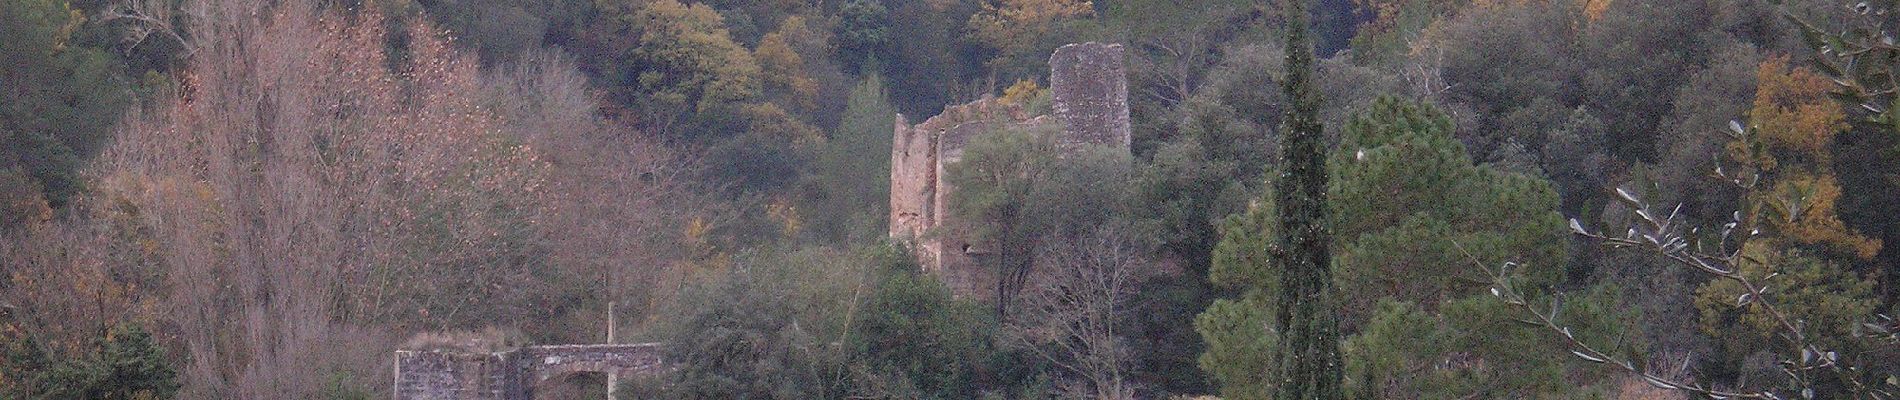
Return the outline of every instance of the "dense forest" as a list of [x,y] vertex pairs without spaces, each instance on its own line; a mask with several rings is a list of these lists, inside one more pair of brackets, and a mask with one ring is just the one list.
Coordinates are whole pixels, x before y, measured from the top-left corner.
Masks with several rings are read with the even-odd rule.
[[[1470,399],[1900,398],[1900,136],[1900,0],[0,0],[0,399],[372,399],[390,395],[392,351],[452,343],[508,345],[619,342],[662,342],[668,370],[613,382],[598,374],[563,376],[536,392],[539,399],[627,398],[742,399]],[[1010,131],[981,136],[943,174],[960,189],[947,205],[989,246],[1025,281],[987,297],[957,294],[888,231],[894,120],[920,121],[971,100],[1047,108],[1051,51],[1091,40],[1125,48],[1131,143],[1127,151],[1056,157],[1047,133]]]

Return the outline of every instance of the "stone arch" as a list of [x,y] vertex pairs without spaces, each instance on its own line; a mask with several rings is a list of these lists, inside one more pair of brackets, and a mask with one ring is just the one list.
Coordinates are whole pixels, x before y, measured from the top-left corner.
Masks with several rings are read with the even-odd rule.
[[602,398],[609,378],[608,374],[594,371],[574,370],[551,374],[547,378],[524,383],[533,389],[528,394],[529,399],[566,399],[589,398]]
[[512,350],[488,353],[472,353],[441,350],[420,351],[400,350],[396,352],[394,393],[397,400],[456,400],[471,399],[494,400],[527,400],[533,398],[535,387],[557,377],[577,373],[603,373],[611,377],[661,373],[666,367],[661,357],[662,348],[660,343],[628,344],[530,346]]
[[616,375],[634,375],[660,372],[662,365],[660,345],[656,343],[645,344],[535,346],[523,348],[520,357],[531,382],[538,383],[561,375],[583,372],[595,372]]
[[660,372],[662,368],[661,348],[658,343],[640,344],[576,345],[534,346],[522,348],[520,358],[527,383],[524,388],[528,398],[532,398],[536,389],[560,377],[586,373],[600,373],[606,376],[608,397],[612,399],[618,377]]

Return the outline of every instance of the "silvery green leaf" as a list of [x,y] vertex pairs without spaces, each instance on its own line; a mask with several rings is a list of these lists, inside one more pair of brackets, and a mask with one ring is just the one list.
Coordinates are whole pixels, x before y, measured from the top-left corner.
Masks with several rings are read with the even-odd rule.
[[1587,354],[1577,350],[1572,350],[1572,353],[1578,357],[1590,362],[1597,363],[1602,363],[1607,360]]
[[1623,200],[1627,202],[1632,203],[1640,204],[1640,202],[1634,194],[1623,188],[1616,188],[1616,194]]
[[1743,125],[1737,120],[1730,120],[1729,123],[1729,129],[1734,133],[1738,135],[1744,133]]
[[1668,383],[1647,375],[1642,376],[1646,382],[1651,385],[1662,389],[1673,390],[1679,389],[1679,387]]
[[1569,221],[1569,225],[1572,230],[1576,233],[1581,234],[1586,234],[1588,233],[1576,218],[1570,218]]

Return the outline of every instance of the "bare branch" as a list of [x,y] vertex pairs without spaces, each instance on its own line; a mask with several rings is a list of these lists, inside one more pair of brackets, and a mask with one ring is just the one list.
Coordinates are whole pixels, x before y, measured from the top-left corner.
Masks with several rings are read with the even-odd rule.
[[1521,309],[1534,317],[1534,321],[1521,321],[1545,328],[1566,342],[1573,356],[1584,361],[1612,366],[1623,370],[1658,388],[1687,391],[1718,399],[1780,399],[1774,393],[1766,391],[1735,391],[1721,390],[1691,382],[1686,382],[1653,374],[1638,366],[1638,362],[1622,359],[1593,347],[1576,337],[1569,328],[1556,321],[1556,310],[1545,312],[1541,311],[1510,285],[1506,269],[1494,271],[1487,267],[1460,244],[1454,241],[1454,246],[1472,261],[1474,267],[1493,280],[1491,293],[1506,303]]

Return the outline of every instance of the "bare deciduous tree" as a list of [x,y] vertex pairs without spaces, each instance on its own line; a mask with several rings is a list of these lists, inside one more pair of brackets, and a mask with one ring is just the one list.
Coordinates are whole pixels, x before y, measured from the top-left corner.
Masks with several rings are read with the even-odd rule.
[[653,290],[674,274],[672,261],[685,256],[678,243],[685,230],[681,228],[711,200],[699,198],[691,182],[693,160],[637,133],[629,126],[615,124],[596,115],[596,100],[585,90],[586,79],[566,56],[551,52],[530,52],[514,63],[490,72],[483,82],[487,100],[506,122],[503,129],[540,149],[552,165],[549,175],[546,214],[542,226],[555,262],[605,287],[603,301],[617,301],[623,311],[648,312],[669,299],[664,291]]
[[106,235],[115,216],[94,209],[93,204],[71,204],[69,214],[98,214],[91,224],[72,224],[33,222],[8,232],[0,232],[0,331],[16,330],[30,338],[50,354],[61,356],[85,354],[90,346],[115,326],[128,322],[150,322],[157,305],[148,288],[155,285],[156,278],[138,268],[144,253],[136,246],[117,245]]
[[1038,276],[1032,278],[1016,311],[1010,317],[1010,329],[1006,336],[1051,363],[1074,375],[1076,381],[1062,387],[1072,398],[1133,399],[1135,394],[1129,374],[1133,357],[1121,330],[1137,285],[1154,274],[1154,266],[1146,257],[1153,250],[1134,236],[1129,227],[1119,224],[1110,224],[1058,244],[1047,246],[1038,254]]
[[532,258],[546,165],[533,148],[505,140],[499,117],[478,103],[479,79],[473,59],[453,53],[443,33],[420,23],[406,27],[408,56],[393,70],[385,54],[386,24],[377,12],[319,12],[300,2],[205,0],[186,7],[207,13],[192,36],[200,41],[178,98],[121,124],[118,141],[95,162],[100,200],[132,210],[140,240],[149,241],[167,279],[164,318],[187,349],[186,398],[309,398],[320,388],[325,372],[381,346],[348,346],[343,341],[362,339],[361,325],[440,327],[495,317],[475,311],[523,314],[549,296],[547,276]]
[[199,15],[178,16],[173,2],[157,0],[125,0],[109,4],[98,18],[100,23],[119,24],[125,28],[120,39],[125,52],[129,52],[157,38],[168,41],[182,48],[179,58],[189,58],[195,50],[191,41],[182,35],[177,23],[181,19],[198,19]]

